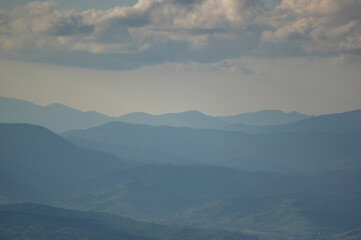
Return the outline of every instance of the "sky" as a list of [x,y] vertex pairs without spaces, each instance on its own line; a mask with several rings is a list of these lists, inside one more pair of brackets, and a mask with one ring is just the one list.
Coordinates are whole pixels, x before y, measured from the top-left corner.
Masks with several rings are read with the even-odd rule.
[[266,109],[278,109],[286,112],[295,111],[315,115],[361,109],[361,0],[155,0],[106,0],[102,1],[88,0],[31,1],[27,0],[0,0],[0,95],[26,100],[42,105],[61,103],[84,111],[93,110],[114,116],[137,111],[155,114],[196,110],[212,115],[229,115]]

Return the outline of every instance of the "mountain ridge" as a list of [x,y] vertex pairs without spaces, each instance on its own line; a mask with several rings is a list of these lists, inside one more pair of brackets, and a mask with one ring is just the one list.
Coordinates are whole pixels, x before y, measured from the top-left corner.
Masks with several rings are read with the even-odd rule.
[[[123,145],[136,149],[145,149],[168,154],[182,158],[204,163],[243,168],[247,170],[289,172],[319,171],[323,169],[333,168],[339,164],[338,168],[347,167],[342,164],[348,164],[360,168],[360,164],[357,160],[361,153],[361,132],[348,133],[307,132],[295,133],[282,132],[258,134],[248,134],[237,131],[229,131],[214,129],[201,129],[181,127],[140,125],[120,122],[112,122],[94,128],[82,130],[76,130],[65,132],[62,136],[74,143],[83,140],[87,142],[87,146],[80,146],[116,154],[120,156],[123,152],[117,150],[116,145],[121,149]],[[111,144],[112,148],[106,147]]]
[[249,133],[264,133],[287,132],[309,132],[313,131],[324,132],[332,132],[336,133],[345,132],[361,132],[361,110],[354,110],[341,113],[328,114],[324,115],[316,116],[285,124],[281,125],[267,126],[253,126],[242,124],[229,125],[224,128],[226,130],[236,130]]
[[[284,113],[279,110],[266,110],[257,112],[240,114],[233,116],[217,117],[205,114],[196,110],[192,110],[176,113],[169,113],[154,115],[148,113],[140,112],[130,113],[115,117],[102,114],[95,111],[81,111],[63,104],[55,103],[44,106],[39,105],[23,100],[12,98],[0,97],[0,122],[6,123],[27,123],[41,125],[55,132],[62,132],[74,129],[84,129],[94,127],[112,121],[122,121],[137,124],[144,124],[156,126],[160,126],[164,125],[171,126],[188,127],[208,129],[222,129],[231,124],[225,120],[233,119],[231,122],[232,123],[239,121],[234,119],[242,118],[249,115],[257,115],[258,117],[253,117],[253,124],[257,126],[257,121],[263,121],[263,125],[277,122],[278,124],[297,120],[300,116],[304,118],[308,116],[303,114],[298,113],[296,118],[290,118],[289,115],[294,113]],[[277,112],[278,116],[272,119],[263,113]]]
[[170,239],[181,240],[185,239],[214,240],[257,240],[256,237],[239,232],[220,231],[178,226],[170,226],[151,223],[141,222],[114,215],[103,213],[79,211],[39,204],[31,203],[25,203],[21,204],[16,204],[0,205],[0,238],[4,240],[17,239],[27,239],[31,240],[48,239],[65,239],[69,240],[88,239],[94,239],[115,240],[119,239],[130,240],[165,240]]
[[[347,240],[356,239],[359,234],[361,210],[359,184],[361,177],[361,132],[339,133],[316,132],[249,134],[243,132],[180,127],[140,125],[121,122],[111,122],[93,128],[66,132],[63,138],[41,126],[26,124],[0,124],[0,200],[4,202],[36,201],[74,209],[109,212],[143,221],[149,221],[160,224],[177,224],[201,227],[244,231],[263,240],[283,239],[287,240],[336,239],[340,236]],[[86,233],[99,233],[112,239],[110,232],[94,224],[95,219],[64,218],[56,214],[49,216],[20,213],[21,222],[14,222],[14,213],[0,212],[0,234],[9,233],[5,239],[13,239],[20,234],[19,227],[27,233],[36,234],[38,239],[44,231],[35,231],[43,228],[48,234],[42,239],[52,239],[58,233],[91,238]],[[123,150],[132,151],[136,161],[138,152],[144,149],[163,154],[165,159],[172,163],[174,155],[180,160],[198,160],[203,163],[163,164],[153,164],[159,155],[150,155],[150,151],[144,153],[148,164],[133,165],[128,162]],[[182,229],[180,239],[213,239],[234,239],[226,232],[213,234]],[[101,144],[112,147],[104,150],[124,148],[118,153],[124,161],[112,155],[95,151]],[[90,151],[71,144],[74,138],[82,139],[87,143]],[[165,238],[176,239],[176,235],[166,232]],[[118,223],[115,219],[108,224],[114,227]],[[56,233],[49,229],[42,224],[50,224]],[[238,238],[253,238],[241,234]],[[54,224],[54,218],[60,225]]]
[[130,162],[110,154],[92,150],[88,150],[80,148],[72,144],[68,141],[43,127],[29,124],[0,124],[0,175],[3,180],[9,183],[6,189],[0,189],[0,195],[6,195],[15,201],[21,199],[30,201],[35,200],[40,201],[46,199],[48,200],[61,198],[70,193],[86,181],[99,174],[126,167]]
[[276,125],[279,125],[297,121],[308,118],[314,116],[310,115],[302,114],[296,111],[288,112],[288,113],[278,110],[272,109],[274,110],[263,110],[255,112],[241,113],[236,115],[230,116],[222,116],[216,117],[225,121],[229,124],[244,124],[252,126]]

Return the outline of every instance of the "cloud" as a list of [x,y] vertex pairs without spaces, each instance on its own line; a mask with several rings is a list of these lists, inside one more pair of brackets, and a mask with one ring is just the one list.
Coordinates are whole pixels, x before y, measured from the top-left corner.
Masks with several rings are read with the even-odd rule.
[[339,64],[347,65],[348,64],[357,62],[361,63],[361,57],[360,55],[352,54],[341,54],[337,56],[336,56],[331,59],[332,63]]
[[3,51],[11,50],[16,51],[27,51],[25,52],[40,50],[44,51],[50,49],[59,48],[63,44],[59,40],[62,36],[81,35],[86,36],[93,32],[93,26],[85,24],[82,20],[82,16],[73,10],[63,11],[58,11],[56,3],[50,2],[33,2],[25,6],[16,7],[12,12],[0,12],[0,46]]
[[355,0],[285,0],[281,1],[261,0],[140,0],[132,7],[116,7],[106,10],[91,9],[84,11],[60,10],[54,2],[33,2],[27,5],[18,7],[11,11],[0,11],[0,53],[10,56],[14,55],[42,61],[52,61],[92,67],[104,67],[104,62],[113,68],[121,69],[170,61],[178,61],[215,62],[242,56],[274,57],[316,55],[336,57],[343,55],[361,55],[361,0]]
[[353,52],[360,52],[361,48],[361,0],[347,0],[343,1],[333,0],[283,0],[280,5],[271,12],[267,18],[272,28],[263,32],[261,36],[264,42],[270,42],[282,44],[289,42],[293,42],[299,45],[306,54],[315,54],[334,55]]

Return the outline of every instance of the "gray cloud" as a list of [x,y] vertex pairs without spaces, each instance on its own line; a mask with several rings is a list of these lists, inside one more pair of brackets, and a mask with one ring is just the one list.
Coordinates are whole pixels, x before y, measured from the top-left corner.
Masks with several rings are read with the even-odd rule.
[[[103,67],[105,62],[109,63],[109,67],[121,69],[138,67],[143,65],[156,64],[167,61],[185,61],[214,62],[229,58],[236,58],[242,56],[251,56],[270,57],[320,55],[340,59],[359,59],[351,56],[360,56],[361,46],[361,0],[345,0],[341,2],[337,0],[283,0],[278,5],[278,1],[267,0],[267,4],[258,0],[140,0],[137,4],[131,7],[115,7],[108,10],[88,10],[80,12],[73,10],[59,10],[54,2],[33,2],[25,6],[18,7],[11,11],[0,11],[0,48],[2,53],[11,56],[14,52],[18,56],[26,52],[26,58],[83,66]],[[33,57],[31,53],[36,53]]]
[[344,0],[346,1],[330,0],[326,1],[322,0],[283,0],[281,4],[269,14],[268,20],[272,29],[262,32],[262,40],[266,42],[272,42],[282,44],[289,42],[293,42],[302,47],[303,51],[310,54],[340,54],[351,51],[358,52],[361,48],[361,1],[357,0]]
[[71,15],[66,17],[62,17],[53,22],[53,24],[47,29],[46,34],[54,35],[59,36],[65,36],[77,34],[91,34],[94,30],[94,26],[84,24],[81,17],[77,15]]

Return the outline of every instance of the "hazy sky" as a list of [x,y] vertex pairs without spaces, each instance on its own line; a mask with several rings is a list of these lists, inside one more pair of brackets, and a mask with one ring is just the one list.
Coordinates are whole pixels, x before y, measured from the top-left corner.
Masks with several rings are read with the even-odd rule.
[[58,102],[83,110],[94,110],[111,115],[117,115],[135,111],[141,111],[157,114],[167,112],[178,112],[193,109],[212,115],[225,115],[265,109],[296,110],[304,113],[319,114],[361,109],[361,0],[285,0],[281,1],[265,0],[160,0],[120,1],[112,0],[102,1],[68,0],[32,2],[27,0],[0,1],[0,73],[0,95],[27,100],[43,105]]

